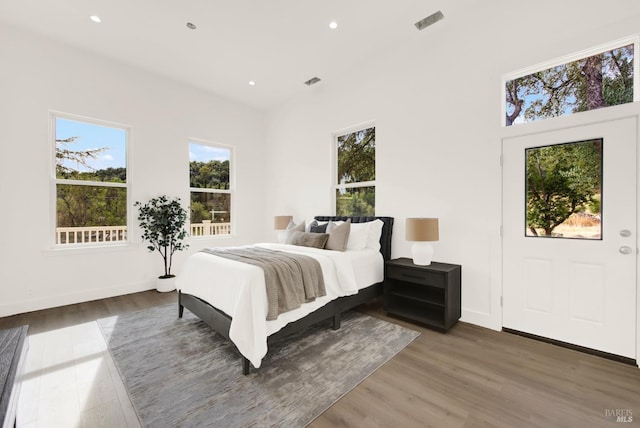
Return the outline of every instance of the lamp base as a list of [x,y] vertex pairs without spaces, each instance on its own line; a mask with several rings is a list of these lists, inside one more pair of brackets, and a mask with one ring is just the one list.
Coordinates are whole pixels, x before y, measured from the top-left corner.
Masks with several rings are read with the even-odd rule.
[[434,250],[432,245],[428,242],[416,242],[411,246],[413,262],[415,265],[426,266],[431,264],[433,256]]

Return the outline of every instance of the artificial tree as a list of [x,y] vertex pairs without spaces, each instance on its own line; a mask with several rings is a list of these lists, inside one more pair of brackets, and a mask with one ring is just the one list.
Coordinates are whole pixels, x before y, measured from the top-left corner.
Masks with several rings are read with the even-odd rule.
[[188,248],[188,246],[181,241],[188,235],[184,227],[187,219],[187,211],[181,206],[179,197],[171,199],[163,195],[150,200],[145,204],[138,202],[135,203],[139,210],[138,220],[143,233],[142,237],[143,241],[149,242],[148,248],[151,252],[158,250],[164,261],[164,275],[159,277],[161,279],[172,278],[176,276],[171,274],[172,258],[174,253]]

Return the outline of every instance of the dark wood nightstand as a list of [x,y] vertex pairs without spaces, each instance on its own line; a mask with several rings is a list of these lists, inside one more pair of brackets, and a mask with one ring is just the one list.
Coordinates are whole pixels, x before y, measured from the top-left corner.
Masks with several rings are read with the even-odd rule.
[[414,265],[412,259],[406,258],[400,258],[386,262],[384,289],[384,308],[389,314],[415,321],[437,330],[445,332],[451,328],[461,316],[461,265],[433,262],[427,266]]

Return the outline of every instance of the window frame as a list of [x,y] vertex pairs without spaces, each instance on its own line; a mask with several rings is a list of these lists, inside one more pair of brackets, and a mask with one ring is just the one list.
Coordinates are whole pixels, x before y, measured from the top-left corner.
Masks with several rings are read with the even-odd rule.
[[[218,143],[199,138],[190,137],[187,141],[187,148],[191,144],[196,144],[230,151],[229,152],[229,189],[194,188],[190,186],[190,181],[188,184],[189,194],[188,198],[189,204],[189,212],[188,227],[190,239],[202,240],[209,239],[227,239],[236,235],[235,208],[234,198],[235,188],[235,147],[231,145],[222,143]],[[230,194],[230,212],[231,218],[230,233],[222,235],[203,235],[193,236],[191,233],[191,192],[219,194]],[[189,174],[189,165],[187,165],[187,177]],[[192,161],[189,157],[189,163]]]
[[[330,170],[331,172],[331,208],[334,215],[337,215],[337,201],[336,194],[339,190],[356,188],[371,187],[376,188],[376,180],[341,184],[338,181],[338,138],[345,135],[371,128],[374,128],[374,132],[376,132],[376,148],[375,171],[377,178],[377,128],[374,121],[369,121],[346,128],[344,128],[332,133],[331,166]],[[378,212],[374,204],[374,213]]]
[[[633,102],[640,102],[640,34],[619,39],[590,48],[520,69],[503,75],[501,81],[501,110],[500,125],[504,128],[511,128],[506,123],[506,82],[541,71],[563,65],[609,51],[628,45],[633,44],[634,48],[634,54],[633,65],[634,69],[633,84],[634,91],[633,96]],[[525,125],[544,121],[544,119],[536,121],[523,123],[518,125]],[[573,114],[558,116],[559,117],[574,115]],[[553,117],[547,119],[554,119],[558,117]]]
[[[51,248],[55,250],[69,250],[78,249],[107,248],[126,246],[132,243],[132,228],[134,217],[131,184],[131,129],[130,125],[74,114],[51,110],[49,110],[49,126],[50,168],[50,236]],[[56,118],[69,120],[94,125],[120,129],[125,132],[125,157],[126,183],[65,179],[58,178],[56,172]],[[57,243],[57,191],[58,185],[73,185],[124,188],[126,192],[126,239],[112,242],[92,242],[65,244]]]

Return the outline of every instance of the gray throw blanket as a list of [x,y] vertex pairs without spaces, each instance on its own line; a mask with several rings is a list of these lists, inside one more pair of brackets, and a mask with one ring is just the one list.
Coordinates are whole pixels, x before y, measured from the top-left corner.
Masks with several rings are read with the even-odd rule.
[[279,314],[298,308],[303,303],[313,301],[317,297],[326,295],[324,280],[320,264],[312,257],[255,247],[232,247],[228,248],[221,248],[203,249],[202,252],[225,258],[258,266],[264,270],[268,308],[267,320],[275,320]]

